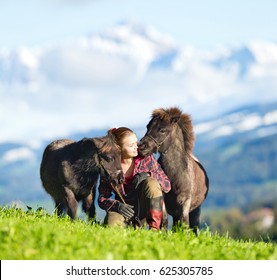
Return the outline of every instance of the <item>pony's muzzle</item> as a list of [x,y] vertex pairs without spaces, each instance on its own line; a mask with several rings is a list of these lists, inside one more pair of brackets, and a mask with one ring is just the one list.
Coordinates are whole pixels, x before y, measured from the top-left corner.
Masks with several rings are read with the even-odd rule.
[[146,135],[141,140],[138,145],[138,150],[140,155],[142,156],[146,156],[151,154],[157,152],[157,146],[155,142],[150,137]]
[[118,185],[122,184],[124,180],[124,176],[122,170],[117,170],[116,172],[110,173],[109,178],[109,180],[112,184],[117,185]]
[[144,156],[148,154],[149,149],[148,145],[146,141],[142,139],[138,144],[138,151],[140,155]]
[[118,173],[117,178],[117,180],[119,185],[123,184],[124,180],[124,175],[122,170],[118,170],[117,173]]

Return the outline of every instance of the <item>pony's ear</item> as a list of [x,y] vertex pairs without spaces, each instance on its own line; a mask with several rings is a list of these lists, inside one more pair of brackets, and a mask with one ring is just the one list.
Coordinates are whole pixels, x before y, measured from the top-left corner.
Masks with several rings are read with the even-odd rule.
[[97,148],[97,149],[101,149],[102,148],[104,144],[104,140],[101,138],[93,138],[93,141],[95,145]]
[[94,142],[94,139],[92,138],[84,138],[78,142],[79,144],[79,153],[82,155],[89,155],[95,151],[95,146],[96,146]]
[[116,143],[116,139],[115,134],[116,128],[111,128],[113,129],[109,129],[107,133],[107,137],[109,137],[112,141]]
[[172,116],[170,120],[170,123],[173,124],[177,123],[179,121],[180,117],[181,116]]

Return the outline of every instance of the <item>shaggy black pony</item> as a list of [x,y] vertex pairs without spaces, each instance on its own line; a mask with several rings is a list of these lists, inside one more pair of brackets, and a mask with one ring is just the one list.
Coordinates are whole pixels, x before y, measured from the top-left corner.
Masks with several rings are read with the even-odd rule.
[[95,218],[95,204],[94,206],[96,184],[98,179],[98,175],[107,180],[115,187],[123,182],[123,173],[121,167],[121,153],[112,133],[109,130],[107,136],[100,138],[85,138],[77,142],[67,139],[63,139],[55,141],[49,144],[44,151],[40,168],[40,177],[44,188],[51,196],[54,200],[58,215],[62,215],[67,210],[67,214],[73,219],[77,218],[76,217],[78,205],[78,201],[82,200],[82,209],[91,218]]

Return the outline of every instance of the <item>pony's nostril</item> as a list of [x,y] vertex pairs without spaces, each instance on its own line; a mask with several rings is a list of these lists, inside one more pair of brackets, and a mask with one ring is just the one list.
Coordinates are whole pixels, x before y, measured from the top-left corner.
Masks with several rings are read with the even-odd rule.
[[139,149],[142,150],[146,148],[146,146],[145,142],[141,142],[138,146]]

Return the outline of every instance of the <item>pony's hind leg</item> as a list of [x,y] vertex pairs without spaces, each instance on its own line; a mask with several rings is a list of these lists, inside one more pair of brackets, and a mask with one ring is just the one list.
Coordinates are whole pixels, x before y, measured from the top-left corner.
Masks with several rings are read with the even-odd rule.
[[57,214],[60,218],[60,216],[64,215],[66,208],[66,207],[63,202],[57,201],[55,201],[55,211],[57,211]]
[[196,234],[198,230],[200,225],[200,218],[201,210],[201,206],[198,207],[189,213],[189,218],[190,228],[193,229],[193,230]]
[[73,219],[76,219],[78,206],[78,201],[76,199],[74,194],[72,190],[71,190],[67,187],[65,187],[64,190],[65,190],[66,198],[66,202],[68,207],[68,211],[67,212],[69,216]]

